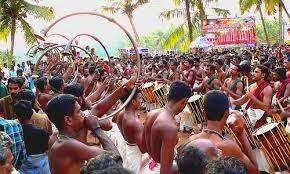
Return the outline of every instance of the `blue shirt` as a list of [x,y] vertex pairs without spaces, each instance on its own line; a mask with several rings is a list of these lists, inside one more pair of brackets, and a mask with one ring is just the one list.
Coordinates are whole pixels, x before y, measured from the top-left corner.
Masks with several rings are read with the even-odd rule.
[[22,128],[20,124],[13,120],[6,120],[2,118],[0,118],[0,129],[2,129],[2,131],[6,132],[12,140],[13,141],[13,145],[11,150],[14,158],[13,162],[13,166],[16,167],[18,163],[19,164],[22,164],[26,159],[27,158],[26,153],[25,145],[23,136],[23,132]]

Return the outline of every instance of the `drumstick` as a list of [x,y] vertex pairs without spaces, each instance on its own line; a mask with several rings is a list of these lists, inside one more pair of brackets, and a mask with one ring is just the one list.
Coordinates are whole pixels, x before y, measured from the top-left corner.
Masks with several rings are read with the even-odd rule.
[[249,89],[249,84],[248,77],[246,77],[246,86],[247,92]]
[[281,104],[279,100],[277,98],[277,103],[282,112],[286,112],[285,111]]

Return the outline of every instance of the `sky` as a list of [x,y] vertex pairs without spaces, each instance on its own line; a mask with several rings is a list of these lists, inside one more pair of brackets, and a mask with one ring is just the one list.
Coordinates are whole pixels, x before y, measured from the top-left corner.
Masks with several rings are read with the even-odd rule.
[[[120,40],[125,40],[126,36],[118,27],[98,17],[88,16],[80,16],[66,19],[51,29],[48,34],[60,33],[70,38],[81,33],[89,33],[99,38],[106,46],[111,45],[115,42],[120,42]],[[172,24],[178,25],[181,21],[177,19],[169,21],[163,21],[159,18],[159,14],[163,11],[175,8],[174,7],[170,0],[150,0],[150,3],[144,5],[137,9],[134,15],[134,20],[138,33],[141,35],[154,31],[158,29],[162,30],[167,28]],[[101,6],[110,4],[109,0],[41,0],[40,5],[52,6],[55,10],[55,20],[67,14],[82,11],[90,11],[94,10],[102,14]],[[231,13],[230,17],[240,16],[238,0],[222,0],[221,3],[213,4],[206,9],[210,9],[212,6],[228,9]],[[15,42],[15,53],[19,56],[26,52],[27,48],[22,31],[18,30]],[[52,22],[47,22],[30,17],[26,18],[34,28],[36,33],[40,33],[40,31]],[[131,33],[133,33],[132,31],[127,17],[119,13],[114,15],[103,13],[112,17],[123,26]],[[66,43],[66,40],[54,36],[49,38],[49,42]],[[94,40],[83,37],[78,39],[81,46],[88,42],[93,44]],[[4,50],[10,47],[9,41],[6,43],[0,42],[0,50]],[[255,15],[254,10],[251,10],[251,12],[243,16],[250,16]],[[209,18],[213,18],[217,16],[211,15],[211,11],[209,11]],[[290,4],[286,3],[287,9],[290,9]]]

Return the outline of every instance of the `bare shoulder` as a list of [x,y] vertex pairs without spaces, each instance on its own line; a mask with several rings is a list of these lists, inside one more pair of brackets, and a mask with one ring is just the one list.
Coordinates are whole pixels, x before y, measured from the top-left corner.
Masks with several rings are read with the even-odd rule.
[[232,141],[230,140],[224,140],[222,141],[216,142],[215,146],[216,145],[220,150],[222,150],[223,155],[226,156],[231,156],[238,157],[242,156],[242,152],[238,145]]
[[273,90],[271,86],[267,86],[263,91],[264,95],[265,94],[271,95],[273,92]]

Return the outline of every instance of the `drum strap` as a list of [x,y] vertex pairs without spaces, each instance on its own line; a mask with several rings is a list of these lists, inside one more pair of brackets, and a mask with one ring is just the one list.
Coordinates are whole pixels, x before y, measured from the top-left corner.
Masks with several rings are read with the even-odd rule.
[[220,138],[224,140],[225,138],[223,134],[218,132],[214,130],[206,129],[204,129],[203,132],[214,134],[218,135]]

